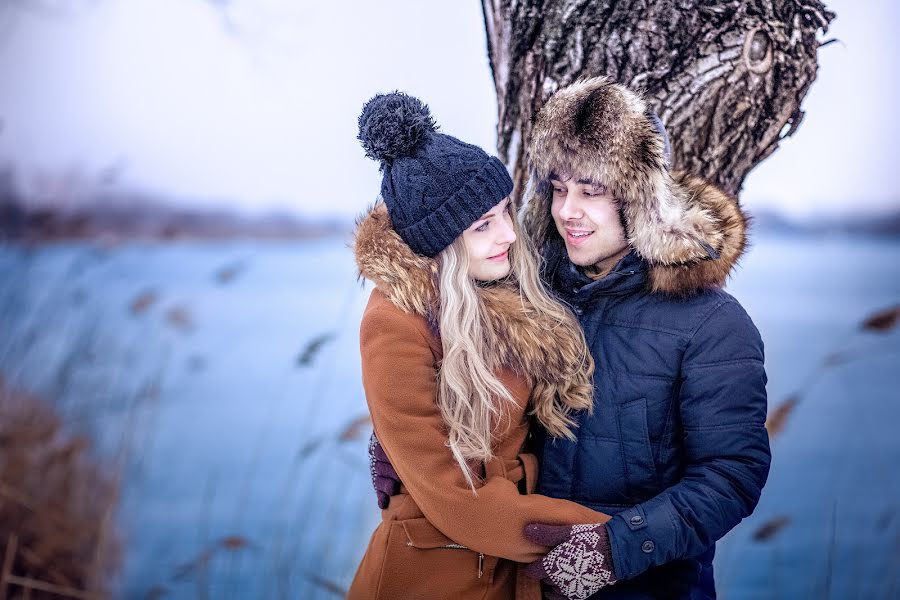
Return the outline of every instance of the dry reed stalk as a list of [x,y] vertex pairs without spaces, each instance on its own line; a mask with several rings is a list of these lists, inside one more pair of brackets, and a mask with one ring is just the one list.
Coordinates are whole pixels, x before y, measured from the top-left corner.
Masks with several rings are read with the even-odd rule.
[[338,434],[338,442],[346,442],[358,439],[371,430],[371,417],[367,414],[358,417],[354,419],[346,425],[344,429]]
[[75,598],[103,598],[109,594],[108,585],[120,562],[120,545],[117,534],[107,525],[117,501],[117,482],[91,457],[88,439],[66,433],[60,420],[51,408],[32,395],[10,389],[0,376],[0,539],[8,540],[2,589],[11,584],[24,587],[28,591],[17,592],[16,598],[26,596],[39,600],[64,596]]
[[2,570],[0,573],[0,600],[6,600],[6,595],[7,585],[12,569],[17,547],[18,537],[12,532],[8,537]]
[[329,332],[317,336],[310,340],[301,352],[297,359],[297,365],[305,367],[310,366],[325,344],[336,338],[335,333]]
[[792,522],[792,518],[785,516],[777,516],[762,524],[754,533],[752,537],[754,541],[760,542],[769,541],[778,533]]
[[800,399],[798,394],[793,394],[781,404],[771,411],[767,418],[765,425],[770,437],[773,438],[780,434],[786,425],[787,420],[799,402]]
[[26,577],[11,576],[6,579],[11,583],[23,587],[30,597],[30,590],[45,591],[56,597],[60,596],[85,600],[101,600],[102,596],[95,593],[87,592],[80,590],[56,585]]
[[[773,410],[767,418],[766,425],[769,435],[773,438],[782,432],[789,417],[811,386],[820,379],[821,371],[841,366],[854,360],[870,356],[869,352],[857,350],[853,351],[845,350],[846,341],[840,344],[838,349],[827,354],[815,370],[811,372],[799,389]],[[879,310],[869,315],[860,322],[857,330],[865,332],[885,333],[891,331],[900,321],[900,305]]]
[[147,311],[158,299],[157,293],[151,289],[142,292],[133,299],[130,305],[130,310],[131,314],[138,315]]
[[865,331],[878,332],[882,333],[887,332],[894,328],[900,319],[900,305],[877,311],[868,316],[861,324],[860,328]]

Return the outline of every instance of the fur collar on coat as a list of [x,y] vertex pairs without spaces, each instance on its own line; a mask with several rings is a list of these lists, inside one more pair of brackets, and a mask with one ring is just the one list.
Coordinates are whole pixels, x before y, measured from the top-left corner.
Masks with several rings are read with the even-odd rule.
[[[492,354],[486,358],[488,365],[495,369],[506,367],[531,380],[535,388],[531,396],[560,397],[566,406],[584,408],[591,407],[593,364],[574,318],[566,323],[558,323],[532,306],[518,291],[513,282],[501,281],[492,285],[475,287],[482,302],[490,331],[488,346]],[[372,281],[400,311],[424,317],[434,333],[438,335],[439,310],[438,269],[436,260],[416,254],[402,240],[393,228],[385,205],[380,202],[358,219],[354,242],[354,251],[360,275]]]

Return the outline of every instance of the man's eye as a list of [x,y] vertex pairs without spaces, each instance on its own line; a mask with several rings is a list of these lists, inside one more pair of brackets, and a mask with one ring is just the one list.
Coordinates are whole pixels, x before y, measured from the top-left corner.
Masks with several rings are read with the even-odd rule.
[[489,223],[490,222],[486,222],[474,229],[478,232],[483,232],[487,230]]
[[563,189],[558,188],[554,187],[553,190],[553,192],[557,194],[561,194],[565,193],[565,190]]

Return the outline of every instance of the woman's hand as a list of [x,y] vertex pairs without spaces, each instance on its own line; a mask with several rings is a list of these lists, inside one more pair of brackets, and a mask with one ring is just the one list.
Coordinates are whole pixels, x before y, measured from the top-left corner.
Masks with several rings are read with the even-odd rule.
[[613,567],[608,534],[604,524],[591,524],[564,526],[533,523],[525,527],[525,536],[531,541],[552,548],[546,556],[526,566],[524,570],[527,575],[545,582],[552,588],[555,597],[573,600],[583,600],[605,587],[617,581]]

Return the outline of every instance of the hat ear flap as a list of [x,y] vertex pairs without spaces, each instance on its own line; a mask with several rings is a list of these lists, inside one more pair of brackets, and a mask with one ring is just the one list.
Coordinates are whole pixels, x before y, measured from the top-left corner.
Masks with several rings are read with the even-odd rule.
[[626,201],[625,212],[628,221],[626,231],[631,245],[646,259],[654,265],[686,264],[701,260],[717,258],[722,236],[717,225],[717,219],[704,205],[698,202],[693,192],[674,181],[669,171],[662,173],[654,173],[650,178],[650,190],[639,198]]
[[715,218],[700,206],[690,192],[675,183],[670,171],[672,158],[671,143],[662,121],[652,109],[647,108],[638,116],[645,119],[645,134],[642,141],[646,168],[638,171],[631,181],[641,181],[637,189],[631,189],[625,198],[626,233],[632,246],[646,259],[655,264],[683,264],[716,257],[720,237],[716,232]]
[[544,243],[556,231],[551,214],[550,195],[550,184],[546,179],[540,178],[536,171],[532,168],[529,183],[524,196],[524,205],[519,211],[522,226],[524,231],[536,249],[540,249]]
[[654,111],[650,110],[648,113],[648,117],[656,130],[662,139],[663,143],[663,158],[667,169],[671,168],[672,164],[671,155],[671,146],[669,137],[665,128],[658,114]]

